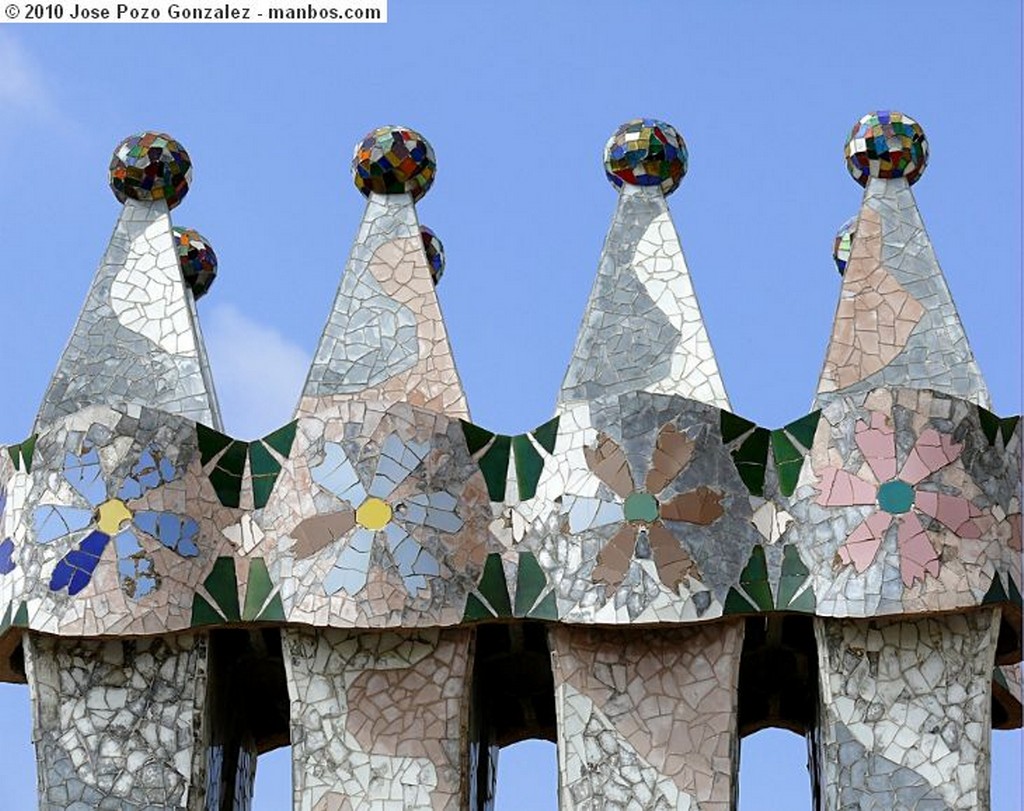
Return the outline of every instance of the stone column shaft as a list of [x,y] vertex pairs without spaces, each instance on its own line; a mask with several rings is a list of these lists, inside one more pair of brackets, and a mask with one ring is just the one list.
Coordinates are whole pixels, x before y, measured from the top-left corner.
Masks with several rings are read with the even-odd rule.
[[204,707],[206,699],[207,644],[204,636],[187,636],[104,641],[68,639],[25,634],[26,672],[32,695],[33,734],[37,755],[40,809],[47,811],[145,811],[149,809],[186,809],[198,811],[205,808],[206,766]]
[[465,780],[468,751],[469,656],[472,631],[468,629],[430,629],[418,631],[364,632],[289,629],[282,631],[291,709],[294,803],[295,811],[410,811],[414,809],[449,811],[466,807],[469,793]]
[[946,615],[909,619],[876,619],[862,620],[814,619],[819,659],[820,699],[816,758],[823,811],[846,809],[889,811],[983,811],[989,808],[991,713],[991,683],[1001,610],[981,609],[965,615]]
[[744,626],[742,621],[694,627],[666,629],[555,627],[550,633],[556,691],[561,810],[614,807],[639,811],[664,808],[697,811],[727,811],[735,807],[738,785],[737,687]]

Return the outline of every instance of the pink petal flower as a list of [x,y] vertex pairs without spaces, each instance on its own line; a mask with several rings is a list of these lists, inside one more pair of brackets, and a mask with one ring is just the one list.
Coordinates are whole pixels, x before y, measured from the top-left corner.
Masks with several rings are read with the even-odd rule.
[[937,577],[940,570],[939,556],[915,512],[909,512],[899,521],[898,532],[898,543],[901,565],[901,575],[904,585],[909,588],[918,580],[924,582],[926,573]]
[[816,502],[822,506],[849,506],[874,504],[876,500],[876,486],[844,470],[832,467],[824,468],[821,482],[818,486],[820,494]]
[[967,498],[928,491],[916,491],[914,504],[920,511],[937,520],[961,538],[977,539],[981,537],[981,529],[972,519],[981,518],[982,514]]
[[879,482],[889,481],[896,476],[896,450],[894,429],[890,426],[886,415],[879,412],[872,412],[870,426],[859,420],[855,430],[855,439],[869,466]]
[[953,462],[960,456],[963,446],[955,442],[950,435],[941,433],[929,427],[921,433],[900,473],[900,478],[911,484],[915,484]]
[[854,529],[849,535],[845,544],[839,548],[838,554],[843,563],[848,564],[852,563],[858,573],[862,573],[873,561],[892,520],[892,515],[879,511],[872,514]]

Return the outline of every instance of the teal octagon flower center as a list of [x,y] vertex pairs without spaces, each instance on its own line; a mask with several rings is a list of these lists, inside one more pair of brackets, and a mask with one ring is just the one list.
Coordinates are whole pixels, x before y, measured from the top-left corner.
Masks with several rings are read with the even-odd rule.
[[634,522],[652,523],[659,518],[659,506],[655,497],[645,492],[638,491],[632,493],[626,498],[624,506],[624,514],[627,521]]
[[878,488],[877,500],[879,507],[886,512],[893,514],[901,514],[909,512],[914,502],[914,488],[906,482],[898,479],[894,479],[883,484]]

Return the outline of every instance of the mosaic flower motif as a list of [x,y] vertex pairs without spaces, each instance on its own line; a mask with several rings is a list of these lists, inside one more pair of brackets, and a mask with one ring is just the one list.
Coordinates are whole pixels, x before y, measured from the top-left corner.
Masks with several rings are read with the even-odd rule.
[[63,476],[88,507],[44,503],[34,510],[33,520],[37,542],[47,544],[70,537],[80,539],[76,546],[60,559],[53,570],[49,586],[52,591],[66,590],[73,597],[88,585],[109,542],[113,537],[117,554],[120,585],[126,595],[138,601],[159,587],[159,578],[153,567],[153,561],[139,542],[142,536],[152,538],[183,557],[197,557],[198,524],[192,519],[169,512],[133,509],[132,503],[148,492],[175,479],[177,472],[173,464],[152,448],[145,449],[113,497],[108,495],[109,482],[105,482],[98,452],[95,448],[84,448],[81,454],[66,453],[63,469]]
[[338,512],[307,518],[291,532],[296,541],[293,551],[297,558],[310,557],[336,541],[344,541],[344,545],[323,582],[325,592],[331,596],[343,590],[353,596],[366,585],[373,543],[377,539],[387,548],[410,596],[427,586],[427,578],[441,574],[438,561],[415,537],[424,526],[449,535],[462,529],[463,521],[456,512],[457,498],[447,491],[416,492],[420,477],[415,473],[432,448],[429,443],[404,442],[394,433],[385,439],[371,481],[365,486],[340,445],[336,443],[325,443],[325,460],[311,469],[312,480],[350,506]]
[[653,559],[663,583],[675,592],[686,576],[698,574],[696,566],[669,527],[672,523],[681,522],[704,526],[713,523],[723,514],[722,494],[703,486],[663,501],[661,494],[689,466],[694,450],[695,442],[670,423],[661,428],[643,488],[636,487],[623,449],[610,437],[600,434],[596,447],[583,449],[588,467],[618,497],[614,500],[580,496],[566,498],[563,510],[568,513],[570,531],[574,533],[620,523],[620,527],[599,552],[592,579],[606,584],[606,593],[610,594],[619,587],[626,576],[633,556]]
[[[13,571],[17,567],[13,560],[14,544],[12,538],[6,537],[0,543],[0,575],[4,575]],[[7,502],[7,494],[6,487],[0,483],[0,532],[2,532]]]
[[817,503],[827,507],[842,507],[876,505],[876,509],[854,528],[838,551],[839,560],[861,573],[871,565],[890,527],[896,523],[901,575],[904,585],[909,587],[929,574],[938,576],[940,569],[939,555],[921,520],[921,515],[934,519],[961,538],[980,538],[981,530],[974,520],[983,514],[966,498],[917,487],[929,477],[954,463],[960,456],[963,445],[930,427],[922,431],[902,467],[897,469],[896,435],[885,414],[872,412],[870,425],[859,420],[855,429],[855,440],[865,459],[871,477],[865,477],[831,466],[822,470]]

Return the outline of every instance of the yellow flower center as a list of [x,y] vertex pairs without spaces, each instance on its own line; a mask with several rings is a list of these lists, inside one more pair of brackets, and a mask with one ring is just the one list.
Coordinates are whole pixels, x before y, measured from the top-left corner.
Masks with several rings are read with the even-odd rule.
[[370,530],[381,530],[391,521],[393,513],[391,506],[383,500],[375,497],[370,497],[356,510],[356,521],[363,527]]
[[125,523],[131,521],[133,515],[126,506],[124,502],[118,499],[110,499],[99,506],[96,512],[96,522],[99,529],[106,534],[111,536],[117,533]]

